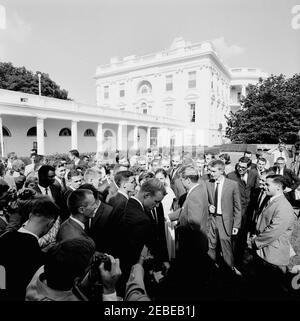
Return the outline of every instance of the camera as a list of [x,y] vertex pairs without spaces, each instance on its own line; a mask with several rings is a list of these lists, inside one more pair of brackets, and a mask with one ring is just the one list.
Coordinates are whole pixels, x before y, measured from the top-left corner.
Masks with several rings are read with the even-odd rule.
[[110,272],[111,268],[111,261],[108,255],[103,253],[96,252],[93,256],[90,264],[85,275],[81,278],[75,279],[75,284],[73,288],[73,293],[82,300],[87,301],[102,301],[103,287],[101,275],[99,268],[103,261],[104,264],[104,269]]

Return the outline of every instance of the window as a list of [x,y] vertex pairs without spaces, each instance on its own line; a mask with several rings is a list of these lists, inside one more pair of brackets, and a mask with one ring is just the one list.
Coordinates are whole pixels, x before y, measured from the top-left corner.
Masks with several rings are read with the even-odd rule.
[[157,147],[157,128],[151,128],[150,131],[150,147]]
[[120,84],[120,89],[119,93],[120,97],[124,97],[125,95],[125,84],[123,83]]
[[142,103],[141,106],[141,111],[143,114],[147,114],[148,112],[146,103]]
[[166,104],[166,114],[167,116],[171,116],[173,112],[173,104]]
[[195,121],[195,103],[191,103],[189,104],[190,108],[190,122],[194,123]]
[[188,75],[188,88],[196,88],[196,71],[191,71],[193,72],[189,72]]
[[152,92],[152,86],[150,82],[145,80],[140,83],[139,83],[137,92],[142,95],[149,94]]
[[172,91],[173,89],[173,76],[171,75],[167,75],[166,78],[166,91]]
[[84,133],[84,136],[87,137],[95,137],[95,132],[91,129],[86,129]]
[[71,136],[71,130],[68,128],[64,128],[60,130],[59,135],[60,136]]
[[9,130],[4,126],[3,125],[2,130],[3,137],[11,137],[11,134]]
[[[36,137],[37,135],[37,128],[35,127],[30,128],[27,132],[27,136]],[[47,137],[47,134],[45,130],[44,131],[44,137]]]
[[238,92],[237,95],[237,100],[240,104],[241,100],[241,92]]
[[109,97],[109,86],[104,86],[104,99],[108,99]]

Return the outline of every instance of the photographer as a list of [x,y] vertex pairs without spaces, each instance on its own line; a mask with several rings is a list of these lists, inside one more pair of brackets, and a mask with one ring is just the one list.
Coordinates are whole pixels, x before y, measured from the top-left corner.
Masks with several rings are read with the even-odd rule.
[[[93,264],[95,261],[95,244],[84,238],[74,238],[62,241],[53,246],[47,253],[47,258],[45,264],[37,271],[27,288],[25,301],[113,301],[117,301],[115,289],[115,285],[121,275],[121,271],[119,265],[119,259],[114,259],[111,255],[104,256],[105,260],[96,261],[98,264]],[[94,280],[95,267],[98,272],[98,280]],[[100,285],[101,291],[95,286]],[[108,266],[107,268],[107,260],[109,260]]]

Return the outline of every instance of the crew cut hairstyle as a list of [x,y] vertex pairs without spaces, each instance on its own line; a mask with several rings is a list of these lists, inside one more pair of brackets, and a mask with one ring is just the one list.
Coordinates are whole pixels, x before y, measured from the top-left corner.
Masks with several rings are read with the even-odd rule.
[[93,179],[97,177],[98,176],[102,175],[102,172],[99,170],[94,169],[90,168],[89,168],[85,171],[84,176],[84,180],[86,181],[90,181],[88,180]]
[[36,196],[32,201],[31,199],[31,205],[32,207],[30,212],[33,216],[38,217],[42,217],[48,219],[54,219],[56,220],[60,213],[60,209],[59,208],[48,196],[44,195],[38,195],[40,196]]
[[287,187],[287,183],[285,177],[281,175],[279,175],[273,174],[275,175],[270,175],[266,176],[266,179],[272,179],[274,183],[281,186],[283,190]]
[[148,193],[152,196],[156,196],[154,195],[158,192],[160,192],[164,195],[168,194],[167,193],[163,183],[158,179],[156,178],[152,178],[147,180],[142,184],[140,191],[141,192]]
[[93,195],[92,191],[88,189],[77,189],[70,194],[67,200],[67,205],[69,210],[72,215],[76,216],[78,213],[78,209],[82,206],[83,206],[86,201],[87,196],[89,195]]
[[62,291],[70,290],[74,284],[75,278],[83,276],[85,271],[88,266],[95,251],[95,247],[92,242],[84,238],[73,238],[75,239],[70,239],[57,243],[48,250],[45,260],[44,271],[45,272],[44,277],[46,278],[48,286],[53,289]]
[[74,149],[70,150],[69,153],[70,153],[74,156],[78,158],[79,158],[79,154],[78,150]]
[[134,173],[132,171],[126,170],[124,171],[120,171],[115,174],[114,179],[115,182],[118,187],[120,187],[122,182],[126,182],[130,179],[129,178],[134,176]]
[[211,162],[211,167],[218,167],[218,169],[220,169],[224,171],[225,167],[225,164],[219,159],[215,160]]
[[251,159],[245,156],[244,156],[240,158],[238,162],[247,163],[247,167],[250,167],[252,162]]
[[261,161],[265,163],[266,165],[267,161],[266,158],[265,158],[261,156],[258,158],[258,161]]

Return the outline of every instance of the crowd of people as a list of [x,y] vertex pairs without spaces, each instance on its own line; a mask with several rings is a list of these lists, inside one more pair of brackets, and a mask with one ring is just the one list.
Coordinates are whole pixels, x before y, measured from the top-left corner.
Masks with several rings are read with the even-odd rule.
[[236,164],[232,164],[228,153],[216,155],[208,153],[192,158],[190,153],[162,155],[149,149],[143,156],[138,152],[129,159],[117,152],[114,158],[108,158],[108,152],[94,158],[79,154],[78,150],[70,150],[66,158],[61,157],[52,161],[32,150],[30,155],[31,163],[27,165],[13,153],[0,160],[0,265],[5,268],[6,284],[1,299],[9,301],[151,301],[238,299],[254,299],[291,298],[291,293],[289,285],[290,259],[296,254],[291,243],[294,222],[298,219],[300,204],[300,176],[294,169],[287,166],[289,156],[283,143],[268,153],[273,155],[273,161],[268,161],[263,151],[258,149],[255,156],[247,150]]

